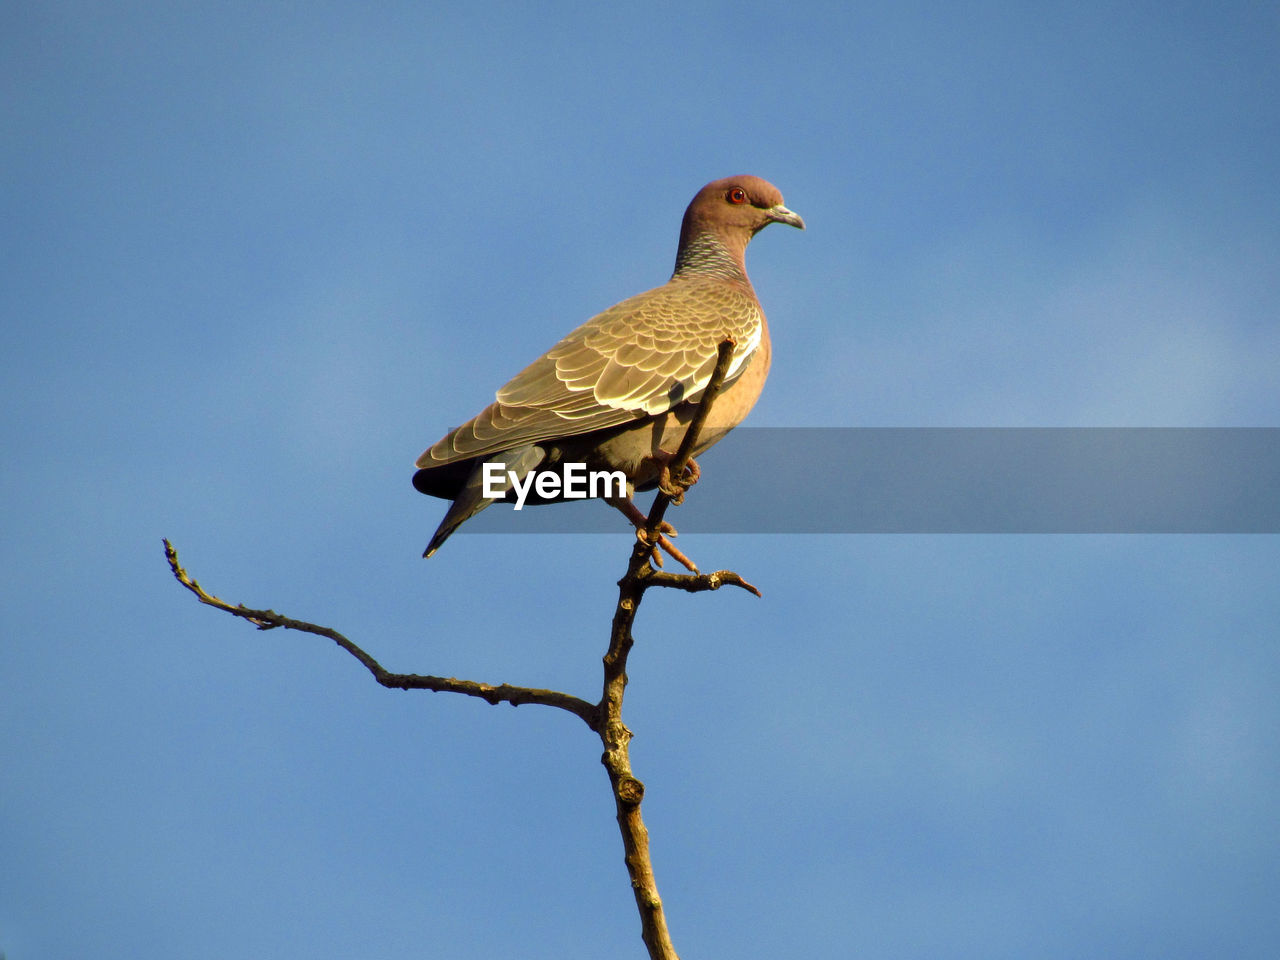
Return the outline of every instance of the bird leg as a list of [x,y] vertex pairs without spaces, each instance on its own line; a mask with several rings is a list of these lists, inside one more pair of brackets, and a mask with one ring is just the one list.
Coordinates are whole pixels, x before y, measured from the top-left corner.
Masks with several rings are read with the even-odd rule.
[[[659,549],[665,550],[672,558],[694,573],[698,572],[697,566],[681,551],[672,544],[668,538],[676,536],[678,531],[669,523],[664,521],[657,526],[655,539],[652,545],[652,557],[655,565],[659,567],[663,565]],[[650,543],[648,531],[648,519],[628,497],[619,499],[609,498],[608,502],[622,513],[636,528],[637,539],[646,544]]]

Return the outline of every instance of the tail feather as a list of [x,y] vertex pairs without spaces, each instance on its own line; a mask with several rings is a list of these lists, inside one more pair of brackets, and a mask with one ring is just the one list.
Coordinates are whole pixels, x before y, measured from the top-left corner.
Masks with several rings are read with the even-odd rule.
[[499,463],[503,465],[501,482],[491,484],[491,489],[504,495],[511,487],[511,472],[520,481],[544,460],[546,454],[540,446],[526,445],[485,458],[477,463],[440,523],[424,552],[423,557],[431,557],[457,528],[501,497],[484,497],[484,463]]

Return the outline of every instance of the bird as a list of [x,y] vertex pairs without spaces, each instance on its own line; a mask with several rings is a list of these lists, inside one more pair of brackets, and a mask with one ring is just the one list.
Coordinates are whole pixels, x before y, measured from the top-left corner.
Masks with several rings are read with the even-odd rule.
[[[537,495],[527,479],[531,471],[564,473],[566,464],[584,464],[587,470],[620,471],[626,476],[626,495],[605,498],[643,532],[645,518],[630,500],[632,493],[670,484],[666,468],[698,406],[716,363],[719,344],[728,338],[735,342],[724,382],[693,452],[695,457],[723,437],[749,414],[763,388],[771,363],[771,345],[765,316],[745,270],[745,248],[754,235],[773,222],[806,229],[802,217],[785,206],[779,189],[757,176],[743,175],[714,180],[698,190],[683,215],[673,275],[667,283],[617,303],[578,326],[498,390],[495,401],[470,420],[451,430],[418,458],[412,486],[424,494],[453,501],[422,555],[430,558],[460,525],[498,499],[515,500],[512,482],[524,481],[529,503],[555,502],[563,497]],[[660,536],[661,545],[692,570],[697,568]],[[697,464],[690,460],[691,473],[675,482],[686,485],[697,477]]]

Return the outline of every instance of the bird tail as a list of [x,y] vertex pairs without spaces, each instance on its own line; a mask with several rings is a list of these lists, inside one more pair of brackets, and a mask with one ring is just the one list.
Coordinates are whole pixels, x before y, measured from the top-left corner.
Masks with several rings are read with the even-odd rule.
[[[504,495],[512,487],[512,475],[520,481],[545,458],[545,451],[537,445],[526,445],[491,456],[477,463],[446,513],[423,554],[430,558],[457,528]],[[499,497],[485,497],[484,469],[485,463],[496,463],[502,465],[500,481],[490,484],[491,490],[500,493]]]

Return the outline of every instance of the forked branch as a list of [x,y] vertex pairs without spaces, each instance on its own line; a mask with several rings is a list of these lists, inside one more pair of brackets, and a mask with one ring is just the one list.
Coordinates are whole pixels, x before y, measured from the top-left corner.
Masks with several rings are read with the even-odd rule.
[[[634,641],[631,628],[645,591],[653,585],[695,592],[715,590],[724,585],[738,586],[759,596],[759,591],[731,570],[705,574],[676,574],[655,570],[651,563],[653,539],[674,497],[660,489],[647,518],[646,536],[637,536],[624,577],[619,582],[619,597],[612,623],[609,648],[605,656],[603,689],[600,701],[594,704],[558,691],[413,674],[392,673],[353,641],[332,628],[290,618],[272,611],[231,604],[205,591],[182,567],[172,543],[164,541],[166,557],[174,577],[203,603],[245,620],[264,631],[279,628],[313,634],[331,640],[366,667],[378,683],[388,688],[457,693],[482,699],[489,703],[536,704],[558,708],[576,715],[600,736],[605,749],[602,760],[611,781],[627,866],[642,924],[642,936],[652,960],[679,960],[671,942],[652,867],[647,831],[639,813],[645,787],[631,772],[629,757],[630,730],[623,724],[621,713],[627,679],[626,662]],[[732,339],[720,344],[717,362],[698,409],[669,468],[673,478],[682,478],[702,427],[724,381],[734,346]]]

